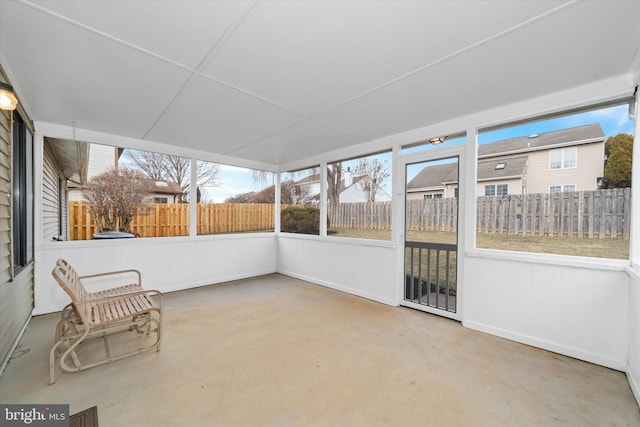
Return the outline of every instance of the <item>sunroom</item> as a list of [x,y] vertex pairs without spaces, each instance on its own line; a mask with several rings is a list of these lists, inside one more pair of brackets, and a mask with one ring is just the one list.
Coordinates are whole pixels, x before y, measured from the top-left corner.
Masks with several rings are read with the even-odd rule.
[[[485,335],[501,349],[505,343],[623,373],[629,396],[640,402],[640,239],[639,202],[632,189],[640,187],[637,134],[637,87],[640,82],[640,3],[636,1],[411,2],[379,1],[224,1],[81,2],[0,1],[0,53],[2,90],[18,98],[16,110],[1,110],[2,176],[7,201],[2,207],[2,280],[0,284],[1,403],[68,403],[78,411],[73,379],[119,371],[117,365],[139,369],[151,358],[162,365],[163,351],[64,377],[49,387],[46,377],[25,379],[34,387],[61,390],[55,402],[20,402],[26,396],[56,396],[55,392],[26,393],[7,375],[28,356],[20,343],[69,302],[50,274],[57,259],[64,258],[86,273],[136,268],[142,272],[145,288],[161,290],[176,301],[171,310],[192,309],[238,290],[238,295],[275,286],[264,302],[285,313],[286,306],[273,302],[280,288],[300,295],[282,299],[311,312],[324,306],[303,302],[326,291],[347,298],[329,309],[346,315],[341,321],[359,323],[348,307],[361,305],[434,322],[460,341]],[[184,160],[186,189],[180,204],[181,231],[153,237],[107,240],[75,237],[70,189],[87,184],[99,149],[117,167],[135,166],[135,153],[154,153]],[[269,208],[258,215],[269,224],[241,229],[211,224],[222,217],[220,205],[237,205],[241,195]],[[292,232],[282,212],[294,205],[312,206],[318,220],[313,231]],[[313,423],[303,404],[293,419],[284,419],[291,407],[274,405],[264,424],[293,425]],[[327,424],[375,423],[370,417],[325,418]],[[200,181],[199,168],[216,171],[206,184]],[[220,424],[248,424],[238,413]],[[640,413],[635,405],[625,422],[640,422]],[[627,179],[614,178],[613,165],[620,163]],[[454,379],[452,397],[465,387],[463,379]],[[118,403],[98,407],[114,418]],[[264,324],[260,327],[282,332],[282,325]],[[257,417],[268,403],[254,402]],[[407,424],[418,424],[409,407]],[[629,142],[616,143],[618,135],[630,135]],[[420,351],[439,351],[437,342]],[[324,346],[318,352],[335,361]],[[216,346],[226,337],[215,332]],[[257,202],[259,193],[271,198]]]

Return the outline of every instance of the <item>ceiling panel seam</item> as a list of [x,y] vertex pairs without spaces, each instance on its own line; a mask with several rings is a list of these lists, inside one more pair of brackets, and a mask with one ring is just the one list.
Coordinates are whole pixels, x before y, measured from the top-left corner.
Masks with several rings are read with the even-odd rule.
[[197,76],[204,75],[200,73],[202,69],[215,55],[219,51],[220,47],[236,30],[251,10],[256,5],[256,0],[255,0],[249,4],[228,27],[224,32],[213,44],[213,45],[194,70],[182,86],[178,89],[176,93],[159,114],[148,129],[142,135],[141,139],[146,139],[149,134],[158,124],[185,89],[190,85]]
[[581,2],[583,0],[570,0],[570,1],[520,23],[516,25],[459,49],[451,53],[399,76],[386,82],[352,97],[344,101],[327,108],[313,115],[320,116],[345,105],[378,91],[398,82],[449,60],[506,36],[519,30],[567,9]]
[[17,0],[18,2],[39,12],[77,27],[115,42],[173,65],[193,73],[194,69],[176,61],[170,59],[139,46],[126,41],[102,31],[79,22],[60,14],[25,0]]

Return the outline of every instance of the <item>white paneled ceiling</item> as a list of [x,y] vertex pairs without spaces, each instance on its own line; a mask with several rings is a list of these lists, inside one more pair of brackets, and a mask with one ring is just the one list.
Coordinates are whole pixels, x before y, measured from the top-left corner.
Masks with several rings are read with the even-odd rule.
[[0,0],[0,51],[3,63],[33,119],[174,145],[277,165],[294,161],[491,108],[612,77],[630,74],[640,46],[640,1],[473,1],[125,1]]

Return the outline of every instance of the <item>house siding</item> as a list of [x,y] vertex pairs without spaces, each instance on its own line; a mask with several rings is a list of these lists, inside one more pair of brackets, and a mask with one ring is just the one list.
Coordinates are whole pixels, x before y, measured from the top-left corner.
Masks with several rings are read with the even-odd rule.
[[551,170],[549,167],[549,161],[550,151],[547,150],[529,153],[528,175],[527,179],[528,183],[527,193],[549,193],[549,186],[558,185],[576,185],[576,191],[591,191],[597,189],[597,179],[603,176],[604,170],[604,142],[586,144],[577,146],[577,162],[575,168]]
[[[59,237],[68,239],[67,202],[65,192],[60,192],[60,180],[64,179],[61,173],[57,167],[54,155],[49,145],[45,143],[44,150],[42,200],[42,208],[43,242],[51,241]],[[59,221],[62,217],[62,222],[61,233],[59,227]]]
[[[26,323],[30,318],[33,307],[33,264],[26,267],[12,281],[12,251],[11,228],[12,219],[11,214],[11,153],[12,131],[12,112],[0,110],[0,367],[4,367],[10,356],[10,353]],[[0,72],[0,80],[6,82],[2,77]]]

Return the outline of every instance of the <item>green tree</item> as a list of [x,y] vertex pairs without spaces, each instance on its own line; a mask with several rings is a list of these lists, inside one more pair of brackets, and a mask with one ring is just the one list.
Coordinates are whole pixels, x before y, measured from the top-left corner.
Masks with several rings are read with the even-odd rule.
[[605,157],[606,159],[604,171],[604,179],[603,188],[623,188],[631,186],[632,164],[633,135],[621,133],[608,138],[605,144]]

